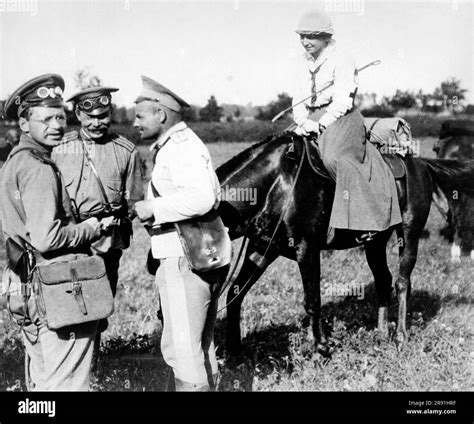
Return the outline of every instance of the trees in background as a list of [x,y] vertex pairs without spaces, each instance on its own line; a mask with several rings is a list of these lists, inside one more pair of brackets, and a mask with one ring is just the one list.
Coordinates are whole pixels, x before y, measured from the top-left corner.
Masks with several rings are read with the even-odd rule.
[[200,109],[199,113],[200,117],[200,120],[207,122],[219,122],[222,115],[222,108],[218,104],[216,99],[214,95],[211,95],[206,106]]
[[431,93],[424,93],[421,89],[417,92],[397,90],[393,96],[385,97],[379,102],[370,102],[371,95],[366,94],[357,96],[360,102],[360,107],[362,111],[379,112],[376,114],[372,116],[385,116],[385,114],[394,114],[401,111],[416,111],[448,114],[461,113],[472,114],[473,105],[462,106],[467,90],[461,87],[461,82],[454,78],[449,78],[444,81]]
[[84,67],[77,70],[74,75],[74,80],[79,92],[80,91],[93,87],[102,86],[102,80],[98,75],[92,74],[89,67]]
[[[463,106],[467,89],[462,88],[460,80],[452,77],[440,83],[432,93],[424,93],[421,89],[416,92],[397,89],[393,96],[383,96],[379,98],[376,93],[358,93],[356,97],[356,104],[365,116],[389,117],[401,112],[415,114],[421,112],[452,114],[459,113],[474,115],[474,105]],[[269,121],[280,112],[291,106],[293,100],[288,93],[280,92],[276,99],[263,106],[228,104],[219,104],[215,96],[211,95],[204,107],[194,105],[183,110],[183,120],[189,122],[249,121],[255,119]],[[97,75],[91,72],[87,66],[75,71],[74,78],[77,89],[81,90],[102,84],[102,79]],[[134,107],[114,106],[112,119],[115,123],[127,125],[133,124],[134,118]],[[67,108],[68,125],[78,124],[73,111]]]
[[276,100],[271,102],[265,106],[259,108],[259,111],[255,119],[264,120],[270,120],[279,113],[292,105],[292,98],[286,93],[283,92],[278,94]]

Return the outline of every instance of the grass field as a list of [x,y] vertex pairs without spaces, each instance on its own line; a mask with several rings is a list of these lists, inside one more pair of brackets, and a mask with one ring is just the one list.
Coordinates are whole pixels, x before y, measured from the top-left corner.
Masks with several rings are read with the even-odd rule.
[[[418,261],[412,276],[413,287],[408,320],[409,342],[399,352],[392,338],[396,317],[395,297],[389,315],[392,337],[387,341],[379,341],[375,331],[377,311],[372,277],[362,249],[324,253],[322,259],[322,286],[351,281],[364,287],[363,300],[356,297],[323,297],[323,316],[334,352],[331,359],[324,359],[312,353],[311,332],[306,323],[301,282],[296,263],[283,258],[276,260],[244,300],[241,323],[244,348],[244,361],[239,367],[229,368],[225,361],[224,341],[225,309],[219,313],[216,335],[221,372],[220,391],[465,391],[474,389],[472,371],[474,363],[473,328],[473,262],[464,257],[459,265],[450,263],[450,246],[437,233],[444,223],[436,209],[432,208],[427,227],[431,237],[421,240]],[[149,240],[145,230],[136,224],[134,240],[122,259],[116,309],[102,340],[100,371],[93,384],[94,391],[160,391],[165,389],[167,370],[160,353],[159,343],[161,327],[156,315],[157,305],[153,280],[144,269]],[[17,327],[7,321],[6,328],[8,333],[0,367],[0,390],[23,390],[23,355]],[[208,145],[216,167],[250,144],[218,142]],[[398,250],[393,239],[390,244],[388,257],[393,276],[397,275]],[[433,156],[431,150],[433,138],[421,139],[423,156]],[[146,148],[139,147],[142,155],[147,156]],[[236,240],[235,251],[239,248],[240,240]],[[226,305],[224,295],[220,307]]]

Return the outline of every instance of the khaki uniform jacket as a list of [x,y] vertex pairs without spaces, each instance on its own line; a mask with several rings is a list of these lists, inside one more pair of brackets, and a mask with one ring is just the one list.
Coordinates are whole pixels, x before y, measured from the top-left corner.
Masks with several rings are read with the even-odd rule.
[[[71,209],[70,199],[65,189],[62,179],[58,179],[51,165],[44,163],[35,157],[26,149],[8,159],[4,166],[0,194],[1,198],[0,213],[5,238],[12,237],[18,241],[18,237],[29,242],[44,257],[49,259],[62,254],[76,251],[85,248],[101,234],[86,223],[75,224]],[[19,149],[26,147],[34,148],[48,159],[50,154],[45,148],[34,141],[27,135],[23,134],[20,139],[20,143],[12,151],[11,156]]]
[[81,132],[73,131],[66,134],[62,143],[53,149],[52,158],[57,164],[63,176],[67,190],[82,219],[99,214],[105,205],[98,183],[84,154],[83,145],[87,146],[89,155],[97,170],[105,190],[108,200],[115,211],[125,207],[124,213],[125,217],[136,202],[144,198],[144,189],[139,154],[133,143],[121,136],[113,133],[108,134],[106,140],[99,143],[90,140],[81,129]]

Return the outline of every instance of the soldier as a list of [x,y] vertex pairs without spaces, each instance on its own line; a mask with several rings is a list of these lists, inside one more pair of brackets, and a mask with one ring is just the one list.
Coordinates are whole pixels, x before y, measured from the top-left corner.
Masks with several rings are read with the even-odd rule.
[[[398,202],[395,182],[390,170],[374,146],[366,142],[363,116],[353,104],[358,85],[355,65],[350,56],[341,51],[333,37],[334,29],[329,17],[322,9],[303,14],[296,31],[300,35],[301,44],[305,52],[298,61],[295,77],[293,118],[297,127],[295,132],[305,135],[316,132],[322,160],[328,171],[336,182],[336,190],[331,214],[327,243],[332,243],[339,232],[355,231],[361,242],[370,240],[377,232],[384,230],[401,222],[401,215]],[[316,92],[332,81],[333,85],[316,97]],[[312,94],[311,98],[300,104],[295,104]]]
[[90,217],[105,218],[111,221],[108,234],[92,245],[93,251],[101,256],[104,260],[113,291],[115,295],[118,279],[118,269],[123,250],[129,246],[132,229],[129,213],[137,200],[142,200],[144,196],[142,175],[139,154],[133,143],[120,135],[108,131],[112,120],[112,106],[111,93],[119,90],[117,88],[107,87],[92,87],[77,93],[67,100],[73,102],[75,114],[81,125],[79,132],[73,131],[66,134],[62,143],[54,149],[52,157],[63,175],[68,193],[73,202],[79,221]]
[[[35,249],[37,262],[71,253],[88,252],[90,244],[102,235],[101,225],[95,217],[76,224],[71,211],[71,203],[63,183],[56,173],[56,169],[50,158],[52,149],[61,142],[66,124],[62,95],[64,84],[63,78],[55,74],[46,74],[33,79],[22,85],[6,102],[5,114],[9,119],[18,120],[22,132],[19,144],[14,147],[4,167],[1,188],[1,216],[5,238],[10,238],[17,243],[27,242]],[[11,314],[22,323],[22,334],[29,363],[26,370],[29,382],[34,390],[79,391],[88,390],[90,370],[95,338],[98,322],[94,321],[83,324],[66,327],[52,332],[39,318],[33,297],[23,297],[21,292],[22,282],[19,275],[7,268],[4,273],[4,292],[8,292]]]
[[217,310],[217,294],[228,272],[228,265],[208,272],[196,272],[191,270],[173,223],[206,214],[219,203],[220,188],[207,148],[194,132],[181,119],[182,108],[189,106],[185,101],[168,89],[150,78],[142,77],[143,89],[136,101],[136,117],[134,125],[139,131],[142,138],[155,140],[151,147],[160,153],[155,155],[151,180],[147,200],[135,203],[136,214],[142,221],[151,220],[156,226],[152,238],[152,256],[161,260],[161,265],[156,275],[156,281],[159,291],[163,316],[163,328],[161,348],[164,359],[173,370],[176,391],[207,391],[215,388],[218,370],[213,339]]
[[[79,221],[93,217],[106,220],[110,223],[108,233],[92,245],[93,252],[103,258],[114,297],[118,281],[118,269],[123,250],[129,247],[132,230],[130,211],[137,200],[143,199],[144,194],[141,167],[139,155],[133,143],[118,134],[109,132],[112,114],[112,106],[111,93],[119,90],[117,88],[107,87],[92,87],[77,93],[67,100],[73,102],[75,114],[81,125],[80,132],[73,131],[66,134],[62,143],[53,150],[52,158],[56,162],[64,177],[67,191],[72,200]],[[108,327],[108,321],[105,319],[100,321],[95,347],[93,370],[96,371],[100,344],[100,334]]]

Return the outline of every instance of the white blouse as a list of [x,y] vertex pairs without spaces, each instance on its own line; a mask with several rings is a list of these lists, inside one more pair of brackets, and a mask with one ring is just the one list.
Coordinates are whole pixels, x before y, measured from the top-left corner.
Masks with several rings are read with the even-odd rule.
[[296,63],[295,77],[293,91],[293,105],[311,95],[312,80],[311,73],[317,70],[315,77],[315,91],[322,89],[328,82],[334,82],[334,84],[318,95],[314,104],[311,98],[293,108],[293,120],[300,126],[308,117],[308,111],[306,106],[327,106],[327,111],[318,122],[326,127],[334,122],[352,108],[356,91],[358,86],[358,79],[354,61],[350,56],[337,49],[335,40],[331,39],[327,46],[320,54],[316,60],[310,55],[306,53],[299,57]]

